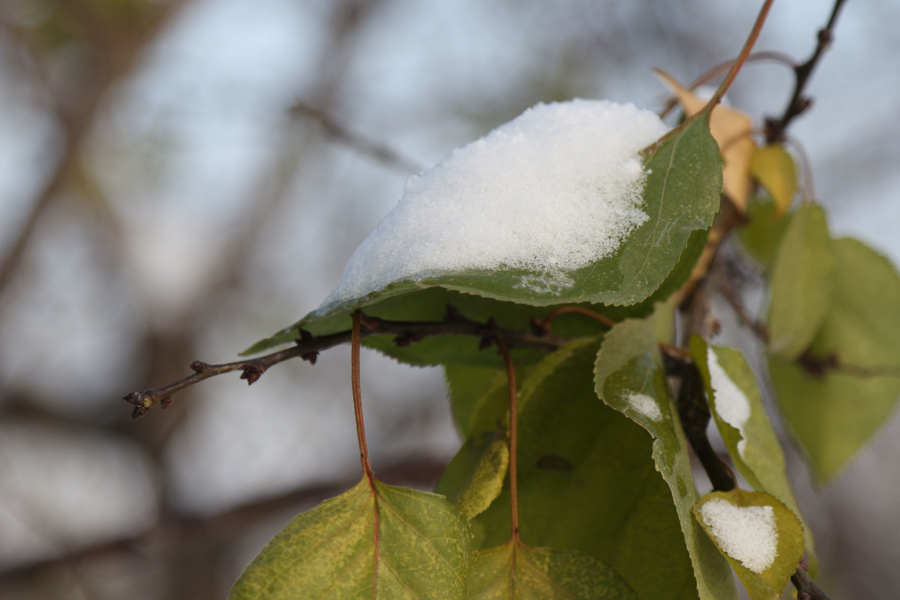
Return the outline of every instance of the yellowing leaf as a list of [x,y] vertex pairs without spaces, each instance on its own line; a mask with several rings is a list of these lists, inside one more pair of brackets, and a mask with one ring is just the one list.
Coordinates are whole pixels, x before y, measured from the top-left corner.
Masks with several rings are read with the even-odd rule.
[[[741,213],[745,213],[749,196],[751,180],[751,160],[757,149],[756,143],[750,136],[752,121],[748,115],[720,104],[713,109],[710,118],[710,130],[720,149],[721,154],[725,162],[723,173],[724,192]],[[692,116],[704,108],[708,101],[699,98],[667,73],[657,68],[656,73],[674,94],[688,116]]]
[[752,600],[778,600],[802,557],[804,547],[802,526],[794,513],[771,495],[761,492],[746,492],[736,489],[729,492],[714,492],[705,496],[694,508],[694,513],[704,529],[729,562],[743,584]]
[[503,600],[524,599],[559,600],[638,600],[637,595],[614,570],[591,557],[576,551],[545,548],[532,548],[516,540],[502,546],[476,551],[469,577],[469,588],[466,598],[470,600]]
[[470,520],[485,510],[501,493],[509,462],[509,451],[506,438],[496,433],[487,433],[466,441],[448,465],[434,492],[444,495]]
[[773,144],[755,150],[752,155],[750,166],[751,174],[756,180],[768,193],[773,200],[776,208],[776,215],[780,216],[785,214],[790,207],[797,192],[797,178],[795,165],[793,159],[780,144]]
[[436,597],[452,599],[464,599],[470,558],[470,532],[465,518],[441,496],[387,485],[364,476],[361,482],[346,493],[324,502],[315,508],[294,518],[257,556],[234,585],[228,600],[373,599],[393,600]]

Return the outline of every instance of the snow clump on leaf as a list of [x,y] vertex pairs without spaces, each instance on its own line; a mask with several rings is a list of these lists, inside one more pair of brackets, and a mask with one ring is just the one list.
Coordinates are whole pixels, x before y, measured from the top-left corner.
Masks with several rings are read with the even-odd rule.
[[533,275],[521,278],[524,284],[570,286],[575,282],[565,274],[614,254],[627,236],[649,218],[641,209],[645,177],[638,152],[664,135],[668,129],[655,114],[628,104],[578,99],[567,102],[537,105],[478,140],[454,152],[430,170],[409,180],[397,205],[357,249],[347,265],[339,285],[322,306],[358,298],[385,288],[388,284],[456,273],[502,269],[525,271]]

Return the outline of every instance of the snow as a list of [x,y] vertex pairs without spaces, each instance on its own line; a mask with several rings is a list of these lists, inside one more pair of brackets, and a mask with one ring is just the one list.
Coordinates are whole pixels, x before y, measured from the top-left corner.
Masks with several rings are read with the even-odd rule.
[[626,397],[629,407],[639,414],[651,421],[658,421],[662,420],[662,414],[656,401],[648,395],[636,392],[632,392]]
[[715,352],[712,347],[708,347],[708,366],[710,374],[711,386],[715,392],[714,401],[714,409],[721,419],[739,431],[742,438],[737,445],[738,454],[743,458],[746,445],[745,425],[751,414],[750,402],[745,394],[734,382],[720,365]]
[[409,180],[397,205],[363,242],[350,259],[339,285],[322,306],[361,297],[393,283],[466,270],[521,269],[531,273],[519,278],[517,285],[540,291],[559,290],[575,283],[567,274],[614,253],[629,234],[649,218],[641,209],[645,176],[638,152],[666,133],[667,128],[654,113],[627,104],[577,99],[567,102],[536,105],[481,139],[455,151],[432,169]]
[[773,508],[769,506],[753,506],[743,507],[735,506],[723,499],[717,498],[707,502],[700,507],[700,515],[723,551],[731,557],[739,561],[747,568],[757,574],[762,573],[772,566],[777,555],[777,543],[778,537]]

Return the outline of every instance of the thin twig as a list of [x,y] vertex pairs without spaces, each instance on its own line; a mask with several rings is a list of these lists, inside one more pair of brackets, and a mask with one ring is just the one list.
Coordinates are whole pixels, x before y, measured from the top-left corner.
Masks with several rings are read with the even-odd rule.
[[833,30],[840,10],[845,0],[836,0],[830,17],[826,27],[820,30],[817,35],[817,45],[811,57],[805,62],[795,68],[795,84],[792,96],[783,114],[780,119],[767,119],[767,127],[766,142],[770,144],[781,140],[784,132],[792,120],[808,109],[812,103],[811,99],[803,95],[804,89],[811,75],[821,56],[833,39]]
[[714,260],[712,274],[716,288],[732,309],[741,324],[751,330],[760,341],[767,343],[769,339],[769,334],[767,326],[751,315],[744,305],[739,291],[735,285],[732,274],[726,272],[727,266],[723,265],[720,260]]
[[[284,361],[300,357],[314,364],[318,352],[352,341],[352,330],[317,337],[301,330],[296,346],[257,358],[222,364],[208,364],[197,360],[190,364],[195,373],[168,385],[128,394],[123,399],[135,406],[131,418],[138,419],[159,403],[164,409],[169,403],[173,395],[206,379],[226,373],[242,370],[242,378],[252,384],[269,368]],[[540,335],[530,331],[525,332],[496,326],[492,319],[484,325],[464,318],[453,309],[449,309],[446,321],[428,322],[413,322],[389,321],[361,315],[361,337],[365,338],[379,335],[396,335],[394,342],[401,348],[428,337],[439,336],[461,336],[481,338],[500,334],[509,348],[530,348],[548,351],[559,349],[571,339],[551,334]]]

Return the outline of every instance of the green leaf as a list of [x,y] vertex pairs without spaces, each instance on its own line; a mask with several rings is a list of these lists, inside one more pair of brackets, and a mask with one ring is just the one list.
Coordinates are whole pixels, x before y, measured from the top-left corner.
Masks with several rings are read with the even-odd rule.
[[779,441],[766,411],[764,401],[754,373],[739,351],[721,346],[711,346],[698,336],[691,338],[691,354],[703,378],[712,414],[734,465],[747,482],[757,491],[767,492],[791,509],[801,519],[806,547],[810,554],[811,562],[815,565],[814,543],[812,532],[804,521],[787,475],[784,457]]
[[[521,540],[531,545],[580,551],[615,569],[643,600],[685,600],[698,598],[691,567],[669,490],[656,472],[651,457],[651,440],[640,428],[598,400],[594,391],[592,369],[598,346],[597,340],[579,340],[546,357],[526,378],[519,391],[518,499]],[[470,522],[479,548],[501,545],[511,538],[508,484],[488,509]]]
[[[541,274],[521,270],[499,269],[485,271],[469,270],[396,283],[362,297],[321,307],[293,325],[251,347],[243,354],[251,354],[297,339],[299,329],[304,328],[315,334],[327,334],[346,329],[350,314],[358,308],[365,308],[367,313],[377,316],[386,301],[436,287],[506,303],[524,304],[536,307],[578,303],[630,306],[640,303],[652,295],[664,282],[688,250],[692,251],[700,231],[709,230],[719,207],[722,184],[722,165],[717,145],[709,132],[707,112],[670,133],[652,147],[645,157],[644,166],[648,172],[642,206],[649,219],[629,235],[615,254],[601,259],[591,265],[565,274],[573,283],[568,286],[539,286]],[[435,364],[449,360],[430,356],[427,363],[415,362],[407,357],[401,359],[413,364]],[[435,349],[420,347],[413,351],[414,358]],[[436,352],[444,357],[455,357],[455,352]],[[427,306],[421,298],[416,298],[414,306]],[[427,307],[432,314],[435,307],[428,302]],[[443,313],[444,305],[440,304],[438,319]],[[466,315],[474,319],[470,313],[457,306]],[[692,235],[695,243],[688,248]]]
[[695,508],[694,513],[707,533],[726,558],[744,585],[752,600],[778,600],[802,557],[804,545],[802,526],[794,513],[771,495],[761,492],[746,492],[736,489],[729,492],[714,492],[705,496]]
[[511,541],[501,546],[475,552],[469,578],[469,590],[467,598],[471,600],[509,600],[513,599],[570,600],[638,600],[637,595],[615,571],[592,558],[579,552],[546,548],[533,548],[519,542]]
[[229,600],[273,600],[377,598],[391,599],[436,597],[461,599],[465,597],[466,579],[470,563],[470,532],[465,518],[441,496],[387,485],[364,476],[360,483],[342,495],[324,502],[317,507],[296,517],[261,551],[236,582],[229,596]]
[[444,495],[470,520],[487,509],[494,500],[500,495],[509,464],[509,451],[507,439],[497,434],[486,433],[466,441],[448,465],[440,481],[435,489],[435,493]]
[[834,288],[833,274],[834,262],[830,252],[830,242],[824,210],[817,205],[806,205],[798,209],[792,218],[778,251],[771,278],[771,301],[768,320],[769,339],[769,350],[790,360],[797,357],[807,349],[828,312]]
[[664,374],[658,365],[658,348],[652,325],[648,321],[627,320],[616,325],[606,336],[596,361],[595,372],[596,393],[605,403],[624,414],[646,429],[653,437],[652,454],[656,467],[668,485],[679,519],[683,540],[691,559],[697,592],[702,600],[721,600],[737,598],[729,567],[693,518],[691,510],[699,498],[693,481],[688,450],[677,412],[666,388]]
[[[785,420],[803,448],[818,482],[827,483],[842,469],[894,411],[900,389],[900,277],[891,262],[857,240],[843,238],[832,242],[830,250],[835,262],[833,273],[834,294],[829,311],[803,361],[789,361],[775,354],[769,354],[769,370]],[[845,366],[839,370],[830,365],[836,361]]]
[[768,199],[752,202],[748,205],[748,213],[749,223],[738,230],[738,236],[745,250],[757,261],[768,270],[774,265],[780,244],[791,221],[791,215],[780,216],[773,201]]

